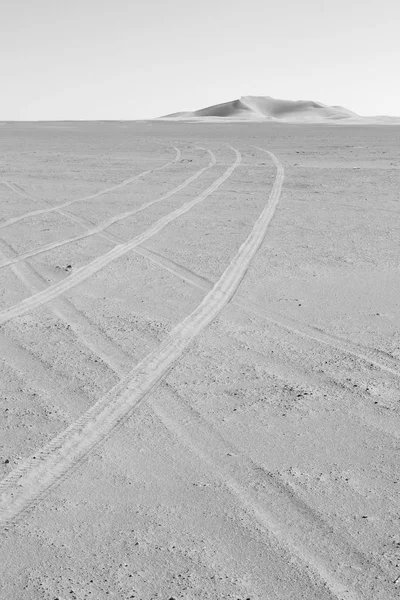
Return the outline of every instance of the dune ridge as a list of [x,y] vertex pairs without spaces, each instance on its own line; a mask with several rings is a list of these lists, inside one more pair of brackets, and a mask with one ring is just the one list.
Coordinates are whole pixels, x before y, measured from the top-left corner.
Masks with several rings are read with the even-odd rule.
[[392,117],[363,117],[352,111],[341,106],[330,106],[319,102],[308,100],[293,101],[273,98],[269,96],[244,96],[238,99],[206,107],[198,110],[178,112],[160,117],[160,119],[172,120],[223,121],[261,121],[284,122],[343,122],[351,123],[376,122],[383,122],[400,123],[400,118]]

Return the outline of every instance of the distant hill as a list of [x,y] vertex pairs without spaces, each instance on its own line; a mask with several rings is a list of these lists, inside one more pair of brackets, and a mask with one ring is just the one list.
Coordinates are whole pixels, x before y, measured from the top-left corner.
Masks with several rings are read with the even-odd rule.
[[277,99],[267,96],[244,96],[239,99],[211,106],[195,111],[173,113],[159,118],[168,120],[233,121],[262,121],[295,122],[371,122],[377,119],[381,122],[399,121],[395,118],[372,118],[362,117],[351,111],[341,106],[330,106],[314,101],[294,101]]

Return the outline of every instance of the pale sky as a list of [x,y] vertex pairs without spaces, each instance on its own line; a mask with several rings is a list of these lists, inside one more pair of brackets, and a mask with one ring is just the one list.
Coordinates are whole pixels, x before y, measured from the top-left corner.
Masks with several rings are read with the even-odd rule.
[[388,114],[400,116],[400,0],[54,0],[0,0],[0,120],[129,119],[148,118],[183,110],[193,110],[247,95],[264,95],[293,100],[313,100],[334,105],[338,104],[364,115]]

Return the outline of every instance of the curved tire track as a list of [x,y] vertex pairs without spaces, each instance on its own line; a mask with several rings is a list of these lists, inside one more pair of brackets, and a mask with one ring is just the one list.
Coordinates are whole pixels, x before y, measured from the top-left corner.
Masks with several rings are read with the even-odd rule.
[[[284,174],[283,168],[275,157],[271,155],[277,167],[277,176],[269,201],[256,222],[251,232],[219,280],[195,310],[178,325],[174,329],[159,347],[144,358],[115,387],[61,434],[36,454],[34,459],[29,459],[0,483],[0,525],[5,525],[36,500],[78,463],[92,448],[106,439],[117,426],[127,418],[139,402],[172,367],[193,340],[219,313],[231,299],[246,272],[253,257],[263,240],[280,197]],[[241,161],[241,155],[236,151],[236,160],[214,184],[205,193],[210,194],[228,178]]]
[[[252,231],[219,280],[197,308],[175,328],[159,348],[140,361],[127,377],[74,424],[36,455],[35,460],[27,461],[23,467],[15,471],[1,483],[0,524],[6,524],[59,480],[85,456],[91,449],[109,436],[113,429],[127,417],[142,398],[172,367],[195,337],[202,332],[228,303],[237,289],[264,237],[280,197],[284,173],[280,164],[276,162],[278,169],[277,178],[268,204],[254,226]],[[240,504],[271,534],[300,558],[305,566],[315,573],[335,596],[355,600],[359,597],[349,589],[324,562],[299,539],[291,537],[287,522],[281,523],[264,505],[248,488],[248,474],[245,473],[244,483],[231,475],[226,467],[214,459],[207,450],[197,443],[194,430],[189,436],[180,426],[181,418],[176,422],[163,407],[151,402],[162,419],[183,440],[185,445],[210,467],[217,478],[221,479]],[[267,494],[269,502],[277,496],[271,487]],[[246,464],[239,467],[242,472]],[[290,523],[292,514],[286,520]]]
[[[129,371],[131,364],[131,357],[126,353],[106,335],[101,332],[96,326],[67,299],[60,297],[52,303],[51,309],[56,316],[71,327],[75,334],[85,346],[98,356],[120,377],[124,375]],[[10,265],[13,272],[28,289],[33,293],[46,289],[47,284],[34,267],[26,262]],[[16,254],[12,247],[0,240],[0,259],[14,258]],[[64,211],[58,210],[60,214],[77,222],[86,229],[90,229],[91,223],[79,218]],[[15,184],[5,184],[15,193],[24,197],[33,197],[27,192]],[[100,233],[101,237],[118,244],[122,241],[107,233]],[[215,163],[215,157],[211,154],[212,162]],[[178,150],[176,160],[181,156]]]
[[[234,303],[246,311],[254,314],[273,324],[299,336],[334,348],[346,354],[346,353],[366,363],[397,377],[400,377],[400,362],[393,357],[376,349],[363,345],[355,343],[343,337],[332,334],[314,326],[304,324],[274,312],[268,313],[256,304],[247,299],[240,300],[240,297],[235,299]],[[145,247],[141,247],[134,250],[145,257],[199,289],[208,290],[213,286],[213,282],[192,272],[181,265]],[[265,153],[269,152],[261,147],[251,146]]]
[[[67,299],[61,297],[52,303],[51,308],[55,316],[71,327],[78,339],[92,352],[100,358],[106,364],[119,376],[126,374],[130,367],[131,363],[131,357],[126,353],[93,323]],[[47,283],[43,277],[28,263],[12,265],[11,269],[23,284],[29,289],[31,293],[36,293],[47,288]],[[9,245],[0,240],[0,256],[6,254],[11,254],[12,250]]]
[[171,386],[166,385],[162,393],[151,396],[146,401],[165,426],[180,443],[206,465],[212,476],[228,489],[237,502],[245,509],[278,544],[286,548],[301,560],[306,571],[310,571],[311,579],[316,575],[329,589],[335,598],[343,600],[361,600],[372,597],[368,594],[378,579],[380,590],[373,600],[386,600],[392,597],[393,588],[389,585],[387,574],[367,556],[363,554],[345,537],[339,532],[334,533],[331,527],[321,516],[293,493],[281,480],[265,470],[262,466],[243,454],[213,427],[211,423],[190,406]]
[[205,167],[199,170],[175,188],[159,197],[132,210],[109,218],[99,225],[88,229],[85,226],[86,232],[57,242],[53,242],[32,250],[23,253],[12,259],[0,263],[0,268],[7,267],[43,253],[86,238],[100,233],[112,225],[127,218],[139,213],[156,204],[166,200],[173,196],[185,188],[202,175],[207,170],[216,164],[216,160],[215,156],[211,151],[207,150],[211,157],[210,163]]
[[[57,206],[28,212],[23,215],[9,219],[1,223],[0,224],[0,229],[4,228],[17,222],[32,216],[57,211],[78,202],[84,201],[96,198],[123,187],[153,172],[162,170],[180,160],[181,156],[181,152],[178,148],[173,147],[176,153],[175,158],[161,166],[141,172],[135,176],[125,180],[119,184],[87,196],[65,202]],[[15,192],[17,191],[10,184],[5,181],[0,181]]]
[[118,245],[107,253],[101,256],[85,266],[79,269],[62,281],[47,288],[47,289],[32,296],[11,307],[0,312],[0,325],[12,319],[47,303],[83,282],[109,264],[113,261],[122,256],[141,244],[148,239],[159,232],[170,223],[193,208],[196,205],[203,201],[221,186],[231,175],[241,162],[241,157],[240,153],[233,149],[236,155],[236,160],[219,178],[197,197],[155,222],[150,228],[130,241],[122,244]]
[[[336,337],[321,331],[321,338],[313,335],[313,328],[304,324],[293,321],[281,315],[271,316],[261,308],[247,299],[240,300],[240,291],[231,303],[247,313],[252,314],[284,330],[310,340],[319,342],[378,367],[383,370],[400,378],[400,365],[397,369],[392,369],[384,363],[378,361],[374,354],[372,349],[366,349],[372,354],[362,354],[359,347],[351,343],[347,340],[343,340],[344,344],[338,344]],[[193,286],[207,292],[214,286],[213,282],[196,274],[175,262],[145,247],[140,247],[133,251],[137,253]],[[362,403],[362,416],[354,410],[347,409],[354,419],[360,419],[370,427],[387,435],[399,439],[400,435],[397,423],[392,419],[381,420],[377,423],[376,415],[372,407]],[[343,393],[343,387],[333,378],[325,374],[314,372],[311,380],[304,379],[301,385],[307,385],[311,382],[318,385],[318,389],[330,392],[338,389]],[[359,392],[359,387],[356,393],[354,387],[348,387],[348,393],[357,399]],[[291,381],[290,377],[295,371],[295,366],[287,375]],[[277,373],[276,363],[273,368],[273,374]],[[271,359],[269,355],[267,363],[271,364]],[[371,355],[375,358],[371,361]]]
[[[241,300],[239,296],[233,300],[233,303],[241,308],[247,313],[251,313],[275,325],[299,336],[336,349],[374,366],[400,378],[400,363],[392,357],[383,355],[375,349],[357,344],[339,336],[330,334],[323,330],[294,320],[274,312],[270,313],[248,299]],[[195,287],[207,291],[214,285],[212,281],[200,276],[179,264],[143,246],[133,250],[137,253],[145,257],[166,270]]]

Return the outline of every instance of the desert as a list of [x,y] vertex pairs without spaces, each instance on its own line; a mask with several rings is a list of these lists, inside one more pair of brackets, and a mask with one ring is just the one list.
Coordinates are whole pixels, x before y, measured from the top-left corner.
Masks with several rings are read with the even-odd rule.
[[394,118],[365,119],[346,109],[317,103],[285,104],[248,95],[239,100],[147,121],[83,122],[3,122],[0,128],[0,565],[1,600],[179,600],[394,600],[400,593],[399,465],[400,319],[400,130]]

